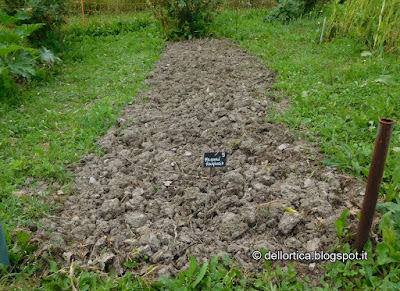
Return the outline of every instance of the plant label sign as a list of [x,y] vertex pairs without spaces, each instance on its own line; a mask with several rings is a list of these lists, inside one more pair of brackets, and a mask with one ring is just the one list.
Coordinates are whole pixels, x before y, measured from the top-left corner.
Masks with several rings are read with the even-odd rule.
[[209,152],[204,154],[204,161],[203,166],[206,167],[222,167],[226,166],[227,153],[225,152]]

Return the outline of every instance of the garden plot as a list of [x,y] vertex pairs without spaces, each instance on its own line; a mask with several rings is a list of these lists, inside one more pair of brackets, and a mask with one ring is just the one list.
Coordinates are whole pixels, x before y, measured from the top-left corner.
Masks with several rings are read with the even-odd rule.
[[[261,248],[271,251],[330,251],[336,232],[334,222],[344,210],[361,204],[363,185],[329,167],[324,167],[317,161],[321,158],[315,145],[292,133],[283,125],[265,122],[273,107],[284,107],[274,101],[276,93],[273,88],[275,74],[260,60],[233,46],[229,40],[207,40],[168,43],[163,55],[147,78],[148,90],[140,93],[132,104],[125,107],[116,125],[98,143],[107,154],[101,157],[92,154],[84,157],[82,164],[75,171],[76,179],[75,194],[67,198],[62,211],[53,219],[42,219],[43,225],[39,233],[44,242],[41,253],[51,248],[60,261],[69,265],[73,260],[82,265],[89,265],[107,270],[114,268],[120,275],[126,271],[124,262],[142,258],[136,270],[143,275],[151,265],[154,274],[172,275],[188,266],[188,255],[192,254],[202,262],[217,254],[228,254],[240,266],[249,270],[261,268],[264,263],[252,259],[252,252]],[[212,151],[227,151],[227,166],[211,170],[203,167],[203,154]],[[295,209],[298,213],[287,212],[288,208]],[[309,267],[309,262],[299,266]]]

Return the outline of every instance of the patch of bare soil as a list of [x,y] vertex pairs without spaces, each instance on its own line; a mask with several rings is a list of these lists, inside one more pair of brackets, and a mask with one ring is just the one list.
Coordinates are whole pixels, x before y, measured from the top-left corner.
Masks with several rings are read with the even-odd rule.
[[[329,251],[335,240],[336,229],[333,224],[343,210],[359,205],[364,186],[348,176],[338,174],[334,168],[324,167],[317,161],[321,158],[315,145],[292,133],[283,125],[266,123],[265,118],[273,104],[275,74],[260,60],[235,47],[228,40],[207,40],[169,43],[163,55],[146,81],[151,89],[140,93],[134,104],[125,107],[116,125],[98,143],[107,153],[103,156],[88,155],[76,170],[76,194],[67,198],[62,212],[54,219],[43,219],[43,226],[39,233],[44,241],[42,251],[49,248],[65,263],[76,262],[105,269],[115,268],[120,275],[125,272],[124,262],[134,258],[133,250],[138,249],[150,259],[140,266],[143,273],[151,264],[156,267],[154,272],[168,276],[188,267],[188,254],[193,254],[199,261],[210,259],[213,255],[227,253],[244,269],[255,270],[263,267],[264,262],[252,260],[252,251],[264,248],[270,251],[300,252]],[[213,169],[203,168],[203,154],[210,151],[226,151],[228,155],[227,167]],[[319,264],[309,266],[310,262],[299,264],[300,273],[318,277]],[[298,213],[286,212],[285,207],[296,209]]]

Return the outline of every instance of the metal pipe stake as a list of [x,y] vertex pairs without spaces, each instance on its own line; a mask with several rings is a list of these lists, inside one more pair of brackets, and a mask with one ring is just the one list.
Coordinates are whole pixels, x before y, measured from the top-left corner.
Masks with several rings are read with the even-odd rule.
[[376,138],[374,150],[373,154],[364,198],[361,211],[361,215],[357,230],[356,239],[354,244],[354,248],[361,252],[369,237],[369,233],[371,228],[380,188],[387,156],[389,145],[392,132],[395,121],[388,118],[380,118],[379,120],[378,133]]

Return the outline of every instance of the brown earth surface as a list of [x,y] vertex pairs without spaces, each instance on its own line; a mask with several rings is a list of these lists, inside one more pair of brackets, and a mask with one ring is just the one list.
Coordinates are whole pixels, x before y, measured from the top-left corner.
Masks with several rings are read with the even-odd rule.
[[[188,255],[192,254],[200,261],[206,260],[217,254],[228,254],[239,267],[251,271],[263,269],[264,263],[253,259],[252,252],[261,248],[271,251],[300,252],[329,251],[336,240],[334,223],[344,209],[352,209],[351,214],[353,218],[361,202],[364,185],[330,167],[321,165],[318,147],[280,124],[269,124],[265,119],[273,107],[280,108],[287,106],[275,102],[277,93],[273,88],[276,74],[257,58],[236,47],[228,40],[203,39],[168,44],[163,55],[147,78],[148,90],[139,94],[131,105],[126,106],[116,124],[98,143],[105,152],[104,156],[88,155],[74,171],[76,178],[74,194],[66,198],[63,209],[56,217],[43,219],[37,235],[43,241],[40,254],[51,252],[62,264],[70,264],[73,260],[83,266],[90,266],[107,271],[114,268],[120,275],[127,271],[124,262],[142,256],[149,258],[140,262],[137,272],[143,274],[152,266],[155,274],[168,276],[188,267]],[[203,167],[203,154],[212,151],[227,151],[227,167],[210,169]],[[321,277],[320,263],[303,262],[296,265],[301,277],[308,275],[318,281]],[[284,207],[290,207],[299,213],[287,212]]]

